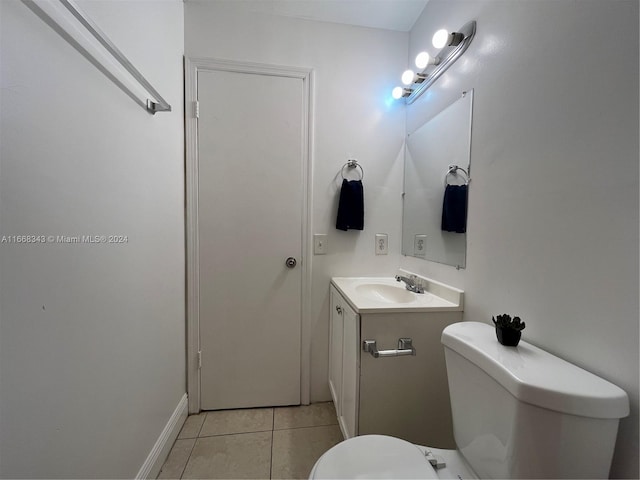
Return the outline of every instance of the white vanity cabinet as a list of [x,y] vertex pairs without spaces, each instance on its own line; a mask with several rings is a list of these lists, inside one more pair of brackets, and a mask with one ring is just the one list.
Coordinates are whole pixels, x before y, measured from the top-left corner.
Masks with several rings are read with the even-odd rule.
[[[436,308],[425,311],[414,311],[410,308],[401,309],[389,308],[359,308],[358,303],[343,293],[347,288],[339,289],[340,279],[333,279],[330,291],[331,304],[330,333],[329,385],[336,409],[341,430],[345,438],[367,434],[384,434],[398,437],[414,443],[442,448],[455,448],[443,347],[440,341],[442,330],[448,325],[462,320],[462,307],[456,309],[451,303],[445,310]],[[410,338],[416,355],[384,356],[386,351],[399,349],[399,338]],[[363,350],[364,340],[375,340],[380,354],[378,358]]]
[[332,285],[330,294],[331,300],[330,345],[329,372],[329,385],[341,429],[346,439],[357,435],[357,421],[356,414],[357,410],[359,359],[357,348],[359,341],[359,316],[336,290]]

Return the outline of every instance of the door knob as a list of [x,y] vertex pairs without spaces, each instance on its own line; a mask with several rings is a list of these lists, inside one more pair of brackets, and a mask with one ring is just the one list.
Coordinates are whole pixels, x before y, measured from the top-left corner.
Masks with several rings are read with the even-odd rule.
[[296,259],[293,257],[288,257],[285,262],[286,267],[291,269],[295,267],[297,263]]

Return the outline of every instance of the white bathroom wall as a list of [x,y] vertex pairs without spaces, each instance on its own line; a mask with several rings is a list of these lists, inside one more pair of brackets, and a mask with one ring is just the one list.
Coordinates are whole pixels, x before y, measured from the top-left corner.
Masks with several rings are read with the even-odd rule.
[[1,60],[0,235],[126,235],[126,244],[0,244],[0,384],[0,476],[6,478],[133,478],[138,474],[185,393],[183,104],[182,73],[183,35],[183,6],[181,1],[82,1],[78,3],[173,106],[172,113],[147,114],[19,0],[1,1]]
[[434,53],[430,38],[439,27],[454,30],[470,20],[477,20],[477,35],[466,54],[422,97],[407,109],[407,128],[410,132],[464,91],[474,87],[474,102],[467,268],[463,270],[406,257],[401,262],[405,268],[465,289],[465,320],[491,322],[491,316],[506,312],[519,315],[527,322],[524,338],[617,384],[629,393],[633,414],[621,422],[611,477],[638,478],[638,290],[638,56],[638,3],[634,1],[558,1],[430,0],[410,34],[409,60],[425,47]]
[[[330,400],[327,384],[328,350],[328,302],[330,277],[337,276],[391,274],[397,266],[400,249],[404,122],[404,107],[389,97],[398,73],[404,69],[408,42],[407,33],[318,22],[258,13],[242,13],[238,7],[239,2],[210,2],[190,1],[185,4],[185,53],[191,57],[204,57],[270,64],[313,68],[315,77],[312,186],[313,233],[328,233],[328,255],[312,257],[311,312],[311,401]],[[340,170],[348,158],[356,157],[364,168],[365,216],[365,230],[344,232],[334,229],[340,181]],[[390,255],[378,256],[374,255],[374,233],[388,233]],[[282,172],[282,182],[292,181]]]

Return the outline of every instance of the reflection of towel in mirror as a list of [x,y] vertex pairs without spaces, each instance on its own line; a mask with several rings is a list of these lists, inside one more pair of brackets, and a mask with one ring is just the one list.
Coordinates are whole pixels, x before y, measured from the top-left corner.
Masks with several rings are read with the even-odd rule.
[[363,185],[361,180],[354,180],[350,181],[343,179],[340,195],[336,225],[336,229],[347,231],[348,229],[363,230],[364,226],[364,208]]
[[460,233],[466,233],[467,206],[468,185],[447,185],[445,191],[443,203],[441,230],[446,231]]

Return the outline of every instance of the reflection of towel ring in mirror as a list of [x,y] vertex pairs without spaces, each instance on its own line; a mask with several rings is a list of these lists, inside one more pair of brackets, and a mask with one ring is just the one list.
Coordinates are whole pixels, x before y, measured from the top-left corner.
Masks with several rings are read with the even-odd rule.
[[350,159],[342,166],[341,171],[341,173],[343,180],[346,179],[344,175],[344,170],[346,166],[347,168],[352,169],[359,168],[361,172],[361,176],[360,180],[364,179],[364,172],[363,167],[359,164],[358,163],[356,159]]
[[447,180],[449,175],[457,176],[458,175],[458,171],[461,171],[464,175],[464,185],[468,185],[471,179],[467,171],[463,168],[456,165],[449,165],[448,170],[444,177],[444,181],[445,185],[449,185],[448,184]]

